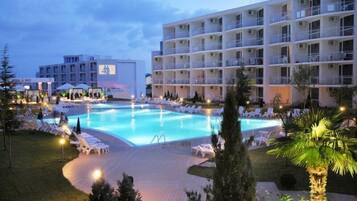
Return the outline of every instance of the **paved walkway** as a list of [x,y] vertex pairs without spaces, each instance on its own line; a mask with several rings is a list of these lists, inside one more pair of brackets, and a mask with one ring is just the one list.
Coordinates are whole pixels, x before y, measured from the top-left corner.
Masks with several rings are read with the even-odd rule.
[[[102,169],[107,181],[116,187],[116,181],[122,178],[122,173],[124,172],[134,177],[135,186],[141,193],[144,201],[182,201],[186,200],[185,190],[192,190],[201,191],[208,181],[206,179],[186,174],[188,167],[203,162],[204,159],[192,156],[190,152],[191,144],[205,143],[210,142],[208,138],[197,139],[188,143],[184,143],[180,142],[167,145],[157,145],[138,147],[131,147],[114,137],[96,131],[86,130],[100,139],[104,142],[110,145],[110,153],[105,155],[82,155],[70,162],[63,167],[63,174],[75,187],[87,193],[90,192],[93,181],[91,177],[92,171],[98,168]],[[258,182],[257,187],[257,192],[259,200],[276,200],[279,191],[274,183],[270,182]],[[342,200],[347,201],[357,201],[353,196],[342,196],[334,194],[329,201],[338,201]],[[289,194],[300,195],[305,192],[289,192]],[[266,191],[268,191],[272,194],[266,198]]]

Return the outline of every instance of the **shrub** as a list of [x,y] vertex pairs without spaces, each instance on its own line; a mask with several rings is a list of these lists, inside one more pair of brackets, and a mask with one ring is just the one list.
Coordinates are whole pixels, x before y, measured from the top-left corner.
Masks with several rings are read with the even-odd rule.
[[283,174],[282,176],[281,174],[280,180],[280,184],[281,182],[282,187],[288,190],[294,189],[295,186],[297,181],[296,180],[295,176],[291,174]]

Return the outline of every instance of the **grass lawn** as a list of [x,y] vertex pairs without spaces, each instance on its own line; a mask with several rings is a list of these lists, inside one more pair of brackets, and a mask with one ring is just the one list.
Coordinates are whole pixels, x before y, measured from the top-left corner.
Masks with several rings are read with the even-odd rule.
[[[266,154],[267,148],[262,149],[249,151],[249,155],[251,160],[255,176],[257,181],[273,181],[277,184],[279,188],[283,190],[282,185],[281,187],[279,180],[281,174],[290,173],[294,175],[297,181],[296,186],[294,190],[309,190],[308,178],[307,174],[303,168],[297,167],[289,163],[286,166],[286,161],[283,159],[277,159],[273,156]],[[348,194],[357,195],[357,176],[352,177],[349,175],[339,176],[329,171],[328,180],[327,191],[332,192]],[[188,169],[188,173],[190,174],[208,178],[211,178],[213,173],[214,168],[209,168],[197,166],[193,166]]]
[[60,162],[61,156],[60,146],[58,142],[59,138],[48,134],[32,131],[18,131],[13,137],[13,169],[8,169],[8,163],[7,152],[2,151],[2,137],[1,135],[0,152],[0,200],[4,201],[80,201],[87,200],[87,195],[75,189],[63,175],[62,172],[62,168],[66,162],[75,158],[78,154],[76,150],[67,144],[65,146],[65,162]]

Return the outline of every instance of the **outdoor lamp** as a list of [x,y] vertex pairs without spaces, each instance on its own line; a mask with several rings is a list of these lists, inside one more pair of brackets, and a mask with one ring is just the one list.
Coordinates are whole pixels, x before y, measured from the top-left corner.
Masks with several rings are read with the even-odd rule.
[[92,174],[93,179],[96,180],[100,179],[103,175],[102,171],[99,169],[95,169]]

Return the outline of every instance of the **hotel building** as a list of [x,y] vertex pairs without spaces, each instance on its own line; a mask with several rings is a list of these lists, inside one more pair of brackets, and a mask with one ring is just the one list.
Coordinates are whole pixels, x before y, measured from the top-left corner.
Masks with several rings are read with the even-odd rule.
[[154,97],[160,97],[167,91],[185,98],[193,97],[196,91],[204,99],[223,100],[228,89],[234,85],[235,81],[236,70],[242,66],[246,68],[252,84],[250,100],[255,101],[263,100],[267,103],[271,103],[274,97],[279,94],[283,104],[293,104],[298,103],[305,99],[292,81],[293,72],[302,66],[311,68],[312,74],[310,82],[311,98],[322,106],[335,106],[335,100],[330,95],[330,88],[357,85],[357,43],[355,22],[357,21],[355,0],[271,0],[246,6],[170,23],[163,25],[163,39],[160,50],[152,52],[152,65],[153,87],[152,92]]
[[44,65],[39,67],[39,72],[37,73],[37,77],[44,78],[54,78],[54,81],[52,85],[52,91],[56,91],[56,88],[66,83],[68,83],[74,86],[81,84],[86,84],[93,88],[103,88],[108,94],[118,98],[129,98],[133,95],[138,97],[145,93],[145,67],[143,61],[135,60],[120,60],[107,57],[83,55],[66,55],[64,58],[64,63],[58,64]]

